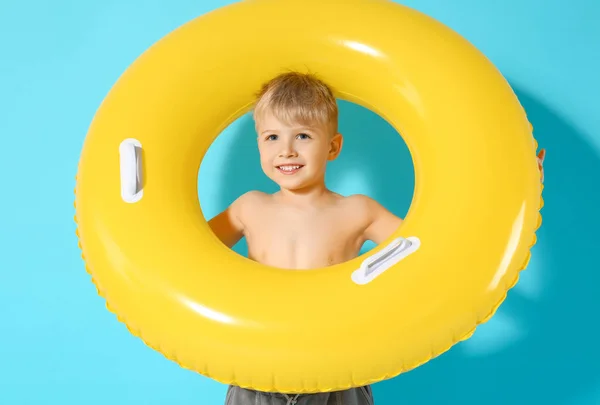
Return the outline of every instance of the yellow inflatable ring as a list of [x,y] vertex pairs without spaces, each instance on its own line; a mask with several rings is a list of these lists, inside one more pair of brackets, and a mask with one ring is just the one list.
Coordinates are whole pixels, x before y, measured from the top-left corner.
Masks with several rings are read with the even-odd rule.
[[[541,182],[535,154],[537,146],[524,111],[505,79],[483,55],[454,31],[418,12],[385,0],[252,0],[230,5],[193,20],[163,38],[134,62],[113,87],[94,118],[82,150],[76,185],[76,218],[80,243],[87,268],[108,306],[145,343],[181,365],[216,380],[265,391],[312,392],[335,390],[376,382],[409,370],[448,350],[456,342],[467,337],[494,312],[527,263],[540,221]],[[308,271],[288,271],[261,265],[231,251],[214,236],[202,214],[197,195],[197,176],[201,161],[214,138],[231,122],[250,110],[253,96],[262,83],[286,69],[310,70],[332,85],[339,97],[369,108],[387,120],[402,134],[415,162],[416,184],[413,202],[401,228],[385,243],[347,263]]]

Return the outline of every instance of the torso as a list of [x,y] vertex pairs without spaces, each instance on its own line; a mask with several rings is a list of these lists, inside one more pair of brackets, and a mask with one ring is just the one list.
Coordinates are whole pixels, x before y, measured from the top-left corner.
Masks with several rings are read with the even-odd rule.
[[249,258],[263,264],[281,268],[294,269],[307,269],[324,267],[344,262],[357,256],[364,242],[363,234],[368,222],[366,214],[351,197],[344,197],[333,193],[318,207],[305,208],[281,204],[275,195],[257,193],[240,218],[244,225]]

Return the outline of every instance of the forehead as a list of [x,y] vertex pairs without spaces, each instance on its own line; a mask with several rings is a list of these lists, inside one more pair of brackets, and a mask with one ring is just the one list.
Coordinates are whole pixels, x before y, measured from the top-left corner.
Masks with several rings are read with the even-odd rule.
[[267,130],[278,131],[284,131],[309,130],[317,132],[326,131],[328,126],[318,122],[306,122],[293,117],[289,119],[284,119],[275,115],[269,111],[265,111],[265,112],[256,117],[256,128],[258,132],[269,131]]

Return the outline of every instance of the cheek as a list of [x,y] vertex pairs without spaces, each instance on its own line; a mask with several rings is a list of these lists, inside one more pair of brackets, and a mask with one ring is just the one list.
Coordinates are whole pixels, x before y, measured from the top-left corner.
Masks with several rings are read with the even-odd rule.
[[266,167],[270,165],[269,163],[270,159],[269,159],[264,155],[261,154],[260,158],[260,162],[263,167]]
[[273,153],[270,152],[268,148],[259,148],[259,157],[261,165],[264,169],[271,168],[274,160]]
[[328,154],[328,148],[323,145],[311,145],[305,152],[309,157],[310,155],[310,159],[315,161],[315,163],[324,163],[325,160],[327,160]]
[[265,145],[258,145],[258,149],[259,155],[261,160],[265,159],[269,154],[268,149]]

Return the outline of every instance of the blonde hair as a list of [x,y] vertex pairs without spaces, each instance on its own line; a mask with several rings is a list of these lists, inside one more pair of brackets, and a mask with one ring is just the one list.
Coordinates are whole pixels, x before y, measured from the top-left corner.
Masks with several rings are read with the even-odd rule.
[[332,135],[338,132],[338,108],[336,99],[331,88],[312,73],[287,72],[279,75],[264,84],[258,93],[253,115],[255,121],[259,120],[267,111],[271,112],[276,118],[287,124],[298,123],[304,125],[310,125],[316,123],[328,126]]

